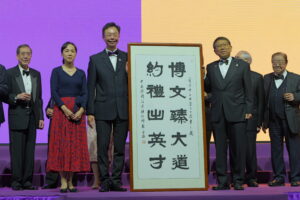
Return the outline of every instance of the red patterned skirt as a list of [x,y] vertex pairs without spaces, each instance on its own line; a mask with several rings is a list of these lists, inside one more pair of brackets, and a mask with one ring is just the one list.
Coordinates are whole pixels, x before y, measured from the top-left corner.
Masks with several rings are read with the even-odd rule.
[[[90,165],[87,140],[86,122],[86,118],[83,114],[81,121],[76,123],[68,120],[61,109],[55,106],[50,128],[49,148],[48,153],[47,167],[47,171],[60,171],[73,172],[90,171]],[[64,97],[60,99],[64,102],[65,106],[72,111],[75,103],[75,97]]]

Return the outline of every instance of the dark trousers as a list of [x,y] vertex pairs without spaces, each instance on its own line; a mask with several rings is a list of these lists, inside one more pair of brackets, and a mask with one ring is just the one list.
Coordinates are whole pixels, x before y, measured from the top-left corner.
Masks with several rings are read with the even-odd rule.
[[284,179],[286,172],[284,161],[283,141],[283,137],[285,140],[287,149],[289,154],[290,172],[290,181],[300,181],[300,161],[299,157],[300,139],[300,135],[291,133],[286,120],[281,119],[276,117],[276,118],[270,121],[269,128],[271,143],[271,156],[273,171],[275,177]]
[[209,125],[207,124],[211,122],[206,119],[207,120],[206,125],[206,141],[207,149],[206,153],[207,161],[207,165],[208,175],[210,172],[210,142],[213,130],[212,132],[212,128],[211,125]]
[[246,151],[246,179],[249,180],[253,180],[257,181],[256,177],[257,167],[257,161],[256,148],[256,144],[257,132],[255,131],[246,131],[247,137],[247,141],[246,146],[247,144]]
[[213,122],[213,128],[215,141],[216,153],[216,166],[217,180],[219,185],[228,184],[227,165],[227,157],[228,143],[230,148],[231,163],[231,167],[233,179],[233,183],[243,184],[245,172],[245,158],[246,144],[245,146],[246,140],[246,122],[230,122],[226,120],[224,113],[220,113],[223,115],[218,122]]
[[[114,120],[102,120],[96,121],[97,139],[97,143],[98,163],[99,167],[101,184],[110,184],[110,181],[114,185],[118,186],[122,185],[121,178],[122,173],[124,165],[125,151],[125,146],[128,130],[128,120],[122,120],[118,118]],[[112,174],[110,179],[109,171],[108,150],[110,141],[110,137],[112,129],[113,126],[113,130],[114,152],[113,157]]]
[[46,175],[46,185],[48,185],[57,186],[58,182],[59,175],[58,172],[47,172]]
[[33,173],[34,165],[34,155],[35,151],[36,133],[35,120],[33,114],[31,114],[28,126],[28,128],[24,130],[14,130],[10,129],[10,154],[11,158],[12,178],[12,182],[11,186],[31,186],[32,184]]
[[[51,172],[46,172],[46,178],[45,178],[46,180],[45,181],[46,185],[55,186],[57,186],[58,182],[59,174],[58,172],[50,171]],[[51,121],[51,117],[50,120],[48,131],[48,150],[49,152],[49,147],[50,133]],[[47,167],[47,163],[46,161],[46,165]]]

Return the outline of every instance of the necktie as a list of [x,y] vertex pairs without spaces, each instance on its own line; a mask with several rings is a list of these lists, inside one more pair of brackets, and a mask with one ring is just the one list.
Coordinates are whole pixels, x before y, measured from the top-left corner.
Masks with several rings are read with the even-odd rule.
[[227,65],[229,61],[226,59],[222,59],[218,62],[221,64],[226,64]]
[[284,76],[282,74],[278,75],[275,75],[274,73],[274,79],[276,80],[280,80],[278,79],[284,80]]
[[107,52],[108,56],[118,55],[119,51],[117,50],[113,52],[111,51],[109,51]]
[[23,75],[29,76],[29,73],[31,72],[23,70]]

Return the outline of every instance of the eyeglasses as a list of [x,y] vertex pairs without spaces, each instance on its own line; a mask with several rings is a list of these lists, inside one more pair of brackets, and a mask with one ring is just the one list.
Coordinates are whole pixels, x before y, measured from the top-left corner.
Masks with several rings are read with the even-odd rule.
[[229,47],[231,45],[227,43],[225,44],[220,44],[215,46],[216,49],[225,48]]
[[19,55],[24,56],[31,56],[33,54],[30,52],[20,52]]
[[284,65],[287,63],[284,61],[272,60],[271,63],[272,61],[272,65]]

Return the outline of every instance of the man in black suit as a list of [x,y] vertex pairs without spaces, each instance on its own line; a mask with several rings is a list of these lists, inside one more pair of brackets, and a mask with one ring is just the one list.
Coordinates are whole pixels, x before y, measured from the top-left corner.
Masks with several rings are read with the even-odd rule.
[[[257,166],[256,143],[256,137],[259,132],[261,128],[262,124],[264,109],[264,93],[263,76],[257,72],[251,71],[251,76],[253,96],[253,105],[252,118],[247,121],[247,126],[246,131],[247,137],[246,160],[246,182],[249,187],[258,187],[257,178],[256,179]],[[251,65],[252,61],[251,55],[246,51],[239,51],[235,57],[243,60]]]
[[13,190],[20,190],[24,189],[33,190],[37,188],[32,185],[33,172],[34,166],[34,158],[36,135],[36,129],[38,128],[42,129],[44,126],[42,104],[41,78],[40,73],[29,66],[32,54],[32,51],[29,45],[25,44],[17,47],[17,53],[18,65],[8,70],[7,69],[9,92],[7,102],[9,105],[8,115],[9,125],[10,149],[12,172],[12,183],[11,185]]
[[4,66],[2,65],[0,65],[0,124],[4,122],[5,121],[3,108],[2,103],[7,97],[8,92],[7,77],[6,70]]
[[215,190],[225,190],[230,189],[227,172],[227,145],[228,140],[232,157],[232,164],[233,184],[235,190],[243,190],[245,163],[245,156],[246,120],[251,118],[252,114],[252,95],[250,73],[250,69],[249,64],[240,59],[236,59],[230,56],[232,48],[229,39],[222,37],[215,38],[213,45],[214,51],[221,59],[211,63],[207,67],[207,72],[205,80],[205,89],[207,93],[211,93],[211,120],[214,132],[216,151],[216,169],[218,185],[212,188]]
[[273,72],[264,76],[264,81],[265,97],[266,104],[263,127],[264,133],[268,127],[269,131],[271,143],[271,157],[274,174],[274,179],[267,184],[270,186],[283,186],[285,181],[286,171],[283,156],[283,139],[285,140],[289,155],[290,171],[290,176],[291,186],[300,186],[300,161],[299,157],[300,137],[300,111],[299,107],[300,103],[300,76],[296,74],[287,71],[286,67],[288,63],[287,54],[280,52],[272,54],[272,60]]
[[[88,122],[91,127],[96,125],[98,154],[98,160],[101,184],[100,192],[117,191],[126,191],[126,188],[122,187],[121,177],[124,165],[124,156],[125,146],[128,129],[128,84],[126,68],[127,58],[127,53],[126,53],[116,48],[120,37],[120,27],[114,23],[108,23],[103,27],[102,32],[103,39],[106,44],[106,49],[101,52],[90,57],[90,60],[88,70],[88,88],[89,96],[87,112],[88,118]],[[113,132],[114,150],[112,176],[110,177],[109,173],[108,150],[112,125],[113,127]]]

